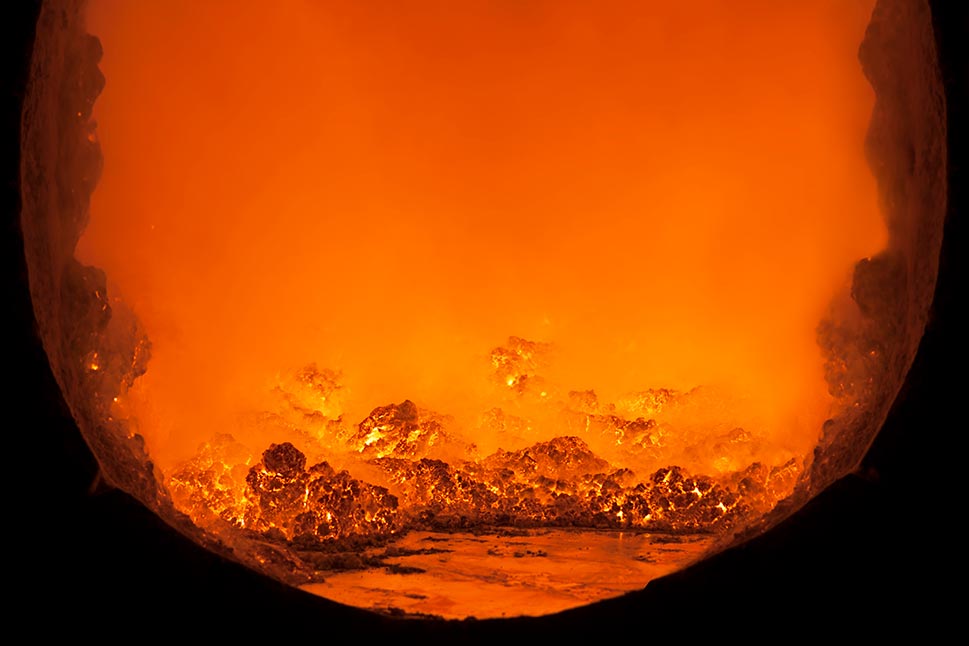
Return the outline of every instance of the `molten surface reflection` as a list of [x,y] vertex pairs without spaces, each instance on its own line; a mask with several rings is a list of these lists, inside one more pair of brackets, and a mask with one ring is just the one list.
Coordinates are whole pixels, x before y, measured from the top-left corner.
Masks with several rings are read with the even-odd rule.
[[303,586],[305,590],[347,604],[393,614],[428,615],[458,619],[547,614],[608,598],[642,587],[648,581],[688,565],[700,557],[713,541],[712,537],[670,537],[662,535],[547,529],[512,532],[475,534],[415,532],[388,549],[376,549],[365,552],[361,561],[379,556],[383,559],[357,568],[355,560],[344,564],[348,569],[328,575],[325,582]]

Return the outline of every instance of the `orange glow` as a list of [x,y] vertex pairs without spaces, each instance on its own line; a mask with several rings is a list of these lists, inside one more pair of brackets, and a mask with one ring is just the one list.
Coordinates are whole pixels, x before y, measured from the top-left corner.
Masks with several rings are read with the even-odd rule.
[[[269,3],[91,0],[87,28],[103,42],[106,88],[94,107],[105,165],[77,257],[105,269],[113,287],[138,314],[154,346],[149,368],[125,399],[159,467],[172,470],[218,433],[232,433],[258,456],[276,437],[248,435],[239,415],[276,406],[273,387],[310,362],[335,372],[341,386],[300,405],[355,426],[379,406],[408,401],[453,418],[453,426],[485,455],[567,435],[556,408],[588,391],[620,410],[659,410],[662,387],[694,398],[636,441],[659,443],[670,429],[690,435],[684,446],[714,445],[738,427],[757,438],[764,456],[714,448],[676,453],[686,468],[738,471],[760,458],[773,467],[810,454],[830,406],[815,330],[832,297],[847,288],[853,263],[885,246],[886,235],[862,145],[874,99],[855,57],[874,1],[649,3],[643,2],[299,2]],[[508,372],[491,349],[517,352],[509,337],[547,345],[547,357],[524,373]],[[482,414],[501,406],[525,421],[509,446],[498,435],[476,434]],[[626,438],[626,429],[611,426],[589,441],[605,455]],[[538,404],[525,398],[521,375],[542,375]],[[655,399],[625,406],[632,392]],[[608,415],[598,407],[586,425]]]

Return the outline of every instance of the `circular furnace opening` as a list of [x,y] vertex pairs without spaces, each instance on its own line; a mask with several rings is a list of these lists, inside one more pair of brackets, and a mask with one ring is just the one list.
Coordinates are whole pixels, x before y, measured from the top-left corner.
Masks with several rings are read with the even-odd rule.
[[[776,8],[753,21],[710,11],[708,22],[678,10],[558,8],[525,13],[494,2],[456,10],[409,9],[390,15],[339,3],[312,7],[309,14],[214,14],[103,5],[92,4],[84,24],[69,4],[58,9],[72,20],[53,25],[49,5],[39,23],[35,77],[65,81],[34,85],[24,124],[26,157],[24,225],[35,305],[57,378],[107,477],[205,545],[217,539],[249,567],[351,605],[453,617],[541,614],[623,593],[765,528],[855,465],[884,418],[920,337],[934,279],[942,212],[937,105],[910,112],[887,101],[906,73],[930,86],[936,80],[931,58],[886,73],[885,42],[922,43],[929,25],[922,5],[898,5],[915,27],[884,11],[861,51],[869,82],[856,58],[871,8]],[[110,62],[113,19],[116,39],[141,54]],[[922,163],[936,172],[912,189],[904,182]]]

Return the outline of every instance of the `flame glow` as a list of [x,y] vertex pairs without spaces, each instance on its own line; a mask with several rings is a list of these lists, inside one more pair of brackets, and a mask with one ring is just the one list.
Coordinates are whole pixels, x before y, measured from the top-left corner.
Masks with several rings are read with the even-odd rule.
[[[256,4],[91,0],[87,27],[103,41],[106,86],[94,109],[106,164],[77,257],[103,268],[142,322],[154,348],[148,370],[125,395],[125,403],[180,504],[202,523],[207,514],[239,527],[278,531],[288,539],[398,530],[427,510],[466,509],[490,519],[567,519],[611,527],[705,526],[767,507],[789,490],[816,443],[831,406],[815,331],[832,298],[847,289],[853,263],[883,247],[886,237],[862,143],[874,100],[855,57],[873,3],[826,0],[812,3],[472,2],[297,2]],[[526,473],[550,451],[572,475]]]

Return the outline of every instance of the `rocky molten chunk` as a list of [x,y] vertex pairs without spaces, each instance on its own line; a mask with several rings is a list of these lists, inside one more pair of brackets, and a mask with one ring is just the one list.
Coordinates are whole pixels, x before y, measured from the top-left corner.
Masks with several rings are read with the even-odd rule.
[[169,480],[169,489],[175,503],[183,510],[191,514],[196,523],[207,527],[216,517],[240,528],[247,509],[246,482],[251,456],[247,449],[228,434],[218,434],[211,441],[201,444],[196,456],[176,470]]
[[270,446],[263,454],[263,460],[251,468],[246,478],[251,505],[246,510],[244,525],[251,530],[279,535],[286,539],[339,539],[357,535],[376,536],[397,530],[397,498],[386,489],[355,479],[346,471],[336,472],[326,461],[306,469],[306,456],[288,442]]
[[531,390],[541,391],[544,380],[537,372],[547,366],[552,350],[552,344],[531,341],[518,337],[513,336],[508,338],[506,345],[494,348],[489,355],[494,372],[494,379],[499,383],[522,395]]
[[677,466],[661,469],[642,482],[628,469],[612,469],[608,462],[596,456],[580,438],[558,437],[514,452],[499,451],[479,463],[467,462],[455,467],[439,460],[378,458],[372,463],[388,474],[390,488],[400,497],[402,522],[411,528],[448,529],[478,525],[532,527],[544,525],[607,528],[641,528],[661,531],[692,532],[710,531],[713,527],[734,522],[744,508],[738,505],[737,493],[703,476],[690,476]]
[[500,450],[483,461],[482,465],[485,469],[492,470],[510,469],[522,477],[530,479],[539,476],[561,479],[572,479],[579,475],[598,472],[608,469],[609,464],[594,454],[588,445],[582,439],[572,436],[554,438],[547,442],[540,442],[520,450],[511,452]]
[[367,418],[362,421],[348,440],[348,444],[355,450],[368,456],[379,457],[412,458],[426,455],[432,448],[448,441],[442,422],[437,416],[423,412],[410,399],[398,404],[392,404],[374,409]]

